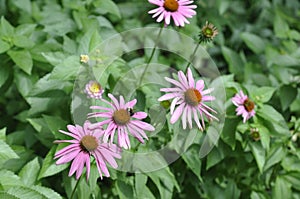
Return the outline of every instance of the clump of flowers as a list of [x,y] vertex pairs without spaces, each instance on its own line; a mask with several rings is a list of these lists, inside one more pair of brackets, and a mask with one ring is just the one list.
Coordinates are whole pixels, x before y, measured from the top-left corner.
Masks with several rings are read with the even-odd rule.
[[107,118],[106,120],[93,124],[94,127],[97,128],[101,127],[107,124],[106,130],[104,132],[104,142],[107,142],[109,139],[112,144],[114,137],[116,131],[118,135],[118,145],[123,148],[128,149],[131,147],[129,138],[128,133],[132,135],[142,143],[144,143],[143,138],[148,139],[148,138],[144,131],[153,131],[155,130],[153,126],[147,123],[139,120],[147,118],[147,113],[143,112],[133,112],[133,109],[138,100],[135,99],[126,103],[123,97],[124,96],[120,96],[119,101],[111,94],[108,94],[108,97],[113,101],[111,103],[103,99],[101,100],[110,106],[110,108],[99,106],[92,106],[91,109],[95,109],[102,110],[99,112],[95,112],[88,114],[89,118],[94,117]]
[[87,55],[80,55],[80,62],[84,63],[88,63],[89,59],[89,56]]
[[165,25],[169,25],[172,18],[176,26],[182,26],[182,28],[185,24],[189,24],[189,22],[186,18],[192,18],[196,13],[193,9],[197,9],[197,6],[192,4],[193,2],[194,1],[186,0],[148,0],[149,2],[150,3],[159,6],[158,8],[151,10],[147,13],[152,14],[153,14],[152,18],[158,17],[156,21],[160,22],[164,20]]
[[218,32],[217,28],[211,23],[210,24],[207,20],[204,26],[203,26],[199,35],[199,40],[200,42],[204,42],[205,43],[210,42],[217,36]]
[[235,95],[232,99],[232,103],[236,106],[237,106],[236,111],[236,115],[242,115],[243,119],[243,123],[244,123],[248,120],[255,115],[255,103],[249,99],[247,95],[244,94],[242,90],[240,92]]
[[[213,88],[208,89],[204,90],[205,85],[203,80],[199,80],[195,83],[192,72],[189,67],[187,70],[187,74],[186,77],[182,71],[178,71],[178,77],[179,81],[166,77],[164,78],[176,87],[166,88],[159,89],[163,92],[167,93],[159,98],[158,101],[161,101],[173,99],[170,108],[171,118],[169,123],[173,124],[179,119],[180,115],[182,120],[183,129],[186,129],[187,123],[191,129],[192,127],[192,117],[199,128],[202,132],[205,128],[204,117],[205,116],[210,120],[219,120],[209,112],[216,113],[217,112],[204,103],[209,102],[215,100],[215,97],[209,95],[213,90]],[[199,119],[199,114],[202,122],[202,125],[200,124]],[[178,107],[175,109],[176,105]]]
[[91,80],[88,84],[86,84],[84,92],[88,95],[89,98],[100,99],[102,98],[102,95],[104,91],[99,83],[96,81]]
[[92,130],[88,127],[91,125],[89,121],[86,121],[83,126],[75,125],[76,126],[70,125],[67,126],[69,132],[67,132],[60,130],[60,132],[73,138],[72,140],[56,140],[55,143],[71,143],[71,144],[60,150],[55,154],[55,159],[59,158],[56,162],[56,164],[64,164],[72,161],[71,167],[69,172],[69,176],[73,175],[76,171],[76,179],[79,179],[82,173],[85,165],[86,167],[86,179],[88,180],[90,172],[90,159],[92,155],[96,162],[97,168],[102,180],[102,173],[108,177],[110,176],[106,164],[110,164],[113,168],[117,168],[117,164],[115,158],[121,159],[120,150],[116,145],[102,142],[99,138],[103,136],[103,132],[100,128]]

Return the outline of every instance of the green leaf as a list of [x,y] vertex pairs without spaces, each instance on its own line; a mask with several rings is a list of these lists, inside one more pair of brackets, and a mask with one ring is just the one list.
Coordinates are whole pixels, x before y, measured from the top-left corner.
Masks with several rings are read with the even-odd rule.
[[292,195],[291,188],[291,184],[285,180],[280,176],[277,176],[275,183],[274,190],[273,188],[272,194],[272,198],[277,199],[288,198],[292,198],[291,195]]
[[280,38],[288,38],[289,27],[287,22],[284,20],[282,18],[278,13],[278,10],[276,16],[275,14],[274,27],[274,31],[276,36]]
[[67,122],[60,118],[56,116],[53,116],[43,115],[43,117],[48,126],[48,127],[55,136],[59,131],[60,129],[64,129],[67,124]]
[[117,180],[116,185],[117,191],[118,189],[118,194],[120,198],[121,199],[135,198],[134,197],[133,187],[130,185],[120,180]]
[[135,176],[135,186],[136,198],[140,198],[155,199],[155,197],[149,189],[146,184],[148,179],[147,175],[141,174],[136,173]]
[[250,143],[249,142],[250,148],[254,156],[258,167],[261,174],[263,172],[263,168],[265,163],[265,151],[260,144],[261,143],[252,143],[254,142]]
[[263,193],[255,192],[257,191],[252,191],[250,197],[252,199],[268,199]]
[[34,42],[27,37],[22,35],[16,35],[18,36],[14,36],[13,39],[13,44],[18,47],[23,48],[30,48],[34,46]]
[[19,158],[19,156],[12,150],[8,144],[7,144],[2,140],[0,140],[0,165],[1,165],[8,160],[16,158]]
[[263,103],[268,102],[271,98],[276,89],[272,87],[261,87],[257,88],[256,86],[245,85],[247,86],[245,86],[250,94],[250,97],[255,100],[259,101]]
[[159,191],[161,198],[164,199],[172,198],[172,195],[174,187],[176,187],[179,193],[180,189],[179,186],[175,178],[175,177],[168,167],[167,167],[160,170],[149,173],[147,173],[148,177],[152,180],[157,187]]
[[279,162],[283,159],[286,154],[284,149],[281,147],[277,147],[276,144],[268,154],[266,160],[266,162],[264,166],[264,171],[265,171],[271,167],[275,164]]
[[221,137],[224,142],[230,146],[231,146],[232,150],[236,149],[235,148],[236,142],[236,130],[238,123],[239,125],[240,119],[241,118],[226,118],[224,125],[223,130],[221,134]]
[[297,95],[297,88],[295,88],[289,85],[284,85],[280,88],[279,92],[279,96],[283,112],[284,111],[292,104],[292,102],[296,99]]
[[202,181],[201,174],[201,159],[199,158],[199,154],[200,146],[198,145],[192,145],[192,146],[188,148],[188,150],[184,153],[182,155],[183,160],[187,163],[187,165],[198,178],[201,182]]
[[34,83],[38,77],[33,75],[29,75],[19,70],[14,70],[14,81],[18,90],[22,96],[26,99],[27,96],[32,89]]
[[266,44],[263,39],[262,39],[256,35],[255,35],[251,33],[245,32],[241,34],[241,37],[249,48],[254,52],[257,54],[261,53],[265,50],[265,46]]
[[234,51],[229,48],[222,46],[222,53],[229,66],[229,71],[234,74],[235,74],[240,80],[243,75],[244,65],[244,64],[239,54],[238,54]]
[[300,172],[300,160],[295,156],[285,156],[281,164],[284,169],[285,170],[289,172],[290,171],[295,171]]
[[11,46],[6,42],[1,40],[0,38],[0,54],[4,52],[5,52],[10,49]]
[[11,188],[6,192],[18,198],[30,198],[53,199],[53,198],[58,199],[62,199],[62,198],[59,194],[48,188],[47,188],[40,186],[24,187],[26,186],[16,186]]
[[120,12],[118,7],[112,0],[108,0],[104,1],[100,0],[99,2],[99,0],[94,2],[94,6],[98,8],[98,9],[102,14],[109,13],[113,14],[119,18],[120,20],[121,18]]
[[18,199],[18,198],[8,193],[0,191],[0,198],[7,199]]
[[37,156],[36,158],[26,164],[22,169],[19,174],[20,177],[23,182],[26,186],[29,186],[34,185],[37,179],[38,174],[40,169],[40,165],[39,164]]
[[299,192],[300,190],[300,186],[299,188],[300,180],[300,173],[298,172],[294,172],[292,173],[288,173],[284,175],[281,176],[284,180],[290,183],[293,187],[294,188],[298,190]]
[[270,131],[273,135],[274,134],[289,136],[290,134],[288,127],[282,115],[278,112],[271,106],[264,104],[259,110],[258,108],[257,114],[269,123],[265,124],[272,128]]
[[0,35],[8,36],[9,37],[13,35],[14,35],[14,28],[2,15],[1,19],[0,30]]
[[29,14],[31,14],[31,1],[29,0],[16,0],[12,2],[14,3],[14,5],[20,9],[28,13]]
[[74,80],[78,74],[79,68],[80,70],[81,65],[79,61],[79,58],[80,57],[72,55],[74,56],[70,56],[63,60],[62,63],[58,64],[53,70],[51,74],[50,79],[70,80]]
[[20,35],[21,37],[21,35],[29,37],[34,31],[37,25],[38,24],[23,24],[19,25],[17,28],[16,26],[15,33],[16,35]]
[[15,63],[17,65],[25,72],[30,75],[31,74],[32,66],[33,68],[33,63],[31,55],[28,50],[21,50],[17,51],[13,50],[9,50],[7,53]]
[[5,141],[6,139],[6,127],[5,127],[1,129],[0,130],[0,140],[1,140]]
[[7,190],[12,187],[17,186],[21,186],[23,185],[22,181],[21,181],[19,176],[15,175],[13,172],[6,170],[0,170],[0,174],[1,178],[0,179],[0,183],[4,189],[5,190]]
[[237,185],[233,180],[229,180],[229,181],[226,187],[225,196],[223,197],[233,199],[239,199],[241,194],[241,190],[239,189],[238,189]]
[[[7,80],[8,80],[10,72],[11,72],[11,69],[7,63],[6,65],[2,65],[0,68],[0,88],[4,85]],[[0,44],[1,46],[1,42]]]
[[67,168],[70,165],[68,164],[57,165],[55,164],[54,155],[56,150],[56,146],[53,146],[48,153],[45,158],[43,162],[42,167],[40,171],[38,176],[38,180],[39,180],[45,177],[51,176],[60,172]]

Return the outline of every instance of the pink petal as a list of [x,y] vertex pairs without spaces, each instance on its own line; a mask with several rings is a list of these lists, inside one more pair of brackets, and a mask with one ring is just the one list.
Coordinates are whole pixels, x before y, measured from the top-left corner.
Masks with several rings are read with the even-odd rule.
[[80,151],[80,149],[79,149],[72,151],[69,153],[63,156],[56,161],[56,164],[64,164],[71,161],[72,160],[77,156]]
[[135,112],[134,115],[130,116],[136,119],[143,119],[147,117],[147,113],[143,112]]
[[183,109],[185,105],[185,103],[183,103],[177,107],[175,111],[172,115],[171,120],[170,118],[170,123],[173,124],[176,122],[181,115],[183,111]]
[[127,102],[125,105],[126,108],[133,108],[137,102],[137,101],[135,98],[134,100]]
[[205,85],[204,86],[204,81],[202,80],[198,80],[196,83],[196,89],[200,91],[200,93],[203,89]]
[[179,97],[183,95],[180,93],[168,93],[164,95],[159,98],[158,101],[163,101],[175,98],[175,97]]
[[192,72],[190,68],[187,69],[187,74],[189,86],[190,88],[194,88],[195,84],[194,78],[193,77]]
[[131,120],[130,123],[138,127],[139,128],[149,131],[154,131],[155,129],[152,125],[148,124],[148,123],[137,120]]
[[186,124],[187,120],[186,115],[188,105],[184,108],[183,112],[181,120],[182,119],[183,130],[184,129],[186,129]]
[[115,109],[120,109],[120,106],[118,101],[113,95],[109,93],[108,96],[113,102],[115,107],[117,108]]

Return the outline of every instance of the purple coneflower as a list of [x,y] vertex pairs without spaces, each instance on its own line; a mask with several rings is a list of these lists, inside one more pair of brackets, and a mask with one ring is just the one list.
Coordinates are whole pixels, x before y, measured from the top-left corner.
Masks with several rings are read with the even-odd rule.
[[243,123],[244,123],[249,119],[255,115],[255,109],[254,111],[255,106],[254,102],[249,99],[247,95],[244,94],[242,90],[238,93],[236,93],[236,94],[232,99],[233,104],[238,107],[236,109],[237,114],[236,112],[237,115],[242,115],[243,119]]
[[165,24],[169,26],[171,18],[173,19],[176,26],[184,26],[185,23],[189,24],[189,21],[185,18],[193,18],[191,17],[197,13],[192,9],[194,9],[198,7],[195,5],[189,5],[193,3],[193,1],[189,0],[148,0],[150,3],[159,6],[159,7],[148,12],[150,14],[155,14],[151,17],[156,18],[158,15],[157,22],[161,22],[164,18]]
[[[205,127],[203,115],[204,115],[210,120],[214,119],[219,120],[209,112],[218,113],[203,102],[206,102],[215,100],[215,97],[209,95],[213,90],[213,88],[203,90],[205,85],[203,80],[198,80],[195,85],[195,81],[190,68],[188,68],[186,77],[182,71],[178,71],[178,77],[179,81],[166,77],[165,78],[168,82],[172,83],[175,87],[169,88],[165,88],[159,89],[163,92],[168,92],[157,100],[161,101],[173,99],[170,108],[171,118],[170,123],[173,124],[178,120],[181,115],[182,117],[182,121],[183,129],[186,129],[186,124],[188,123],[190,128],[192,128],[192,116],[199,129],[202,131],[206,128]],[[198,113],[200,114],[202,122],[202,127],[199,121]],[[174,110],[176,105],[180,105]]]
[[86,84],[84,92],[88,95],[89,98],[100,99],[102,98],[102,95],[104,91],[99,83],[96,81],[91,80],[88,84]]
[[89,121],[86,121],[83,127],[76,125],[75,126],[71,125],[66,126],[70,132],[67,132],[60,130],[60,132],[74,138],[73,140],[56,140],[55,143],[71,143],[71,144],[60,150],[55,154],[55,159],[59,158],[55,164],[64,164],[72,161],[71,167],[69,172],[69,176],[73,175],[76,170],[76,179],[79,179],[83,171],[84,165],[86,166],[86,177],[88,181],[90,170],[90,158],[92,155],[95,159],[99,174],[102,180],[102,171],[108,178],[110,175],[107,168],[106,163],[109,163],[113,168],[117,168],[117,164],[114,158],[121,158],[121,150],[117,146],[113,144],[104,143],[98,139],[103,135],[103,131],[99,129],[94,130],[90,130],[89,127],[91,125]]
[[108,104],[112,108],[108,108],[99,106],[92,106],[91,109],[95,109],[104,110],[101,112],[96,112],[88,114],[89,117],[93,117],[108,118],[105,120],[92,125],[97,128],[102,127],[102,125],[108,124],[104,133],[104,141],[107,142],[110,136],[110,141],[113,142],[115,132],[117,131],[118,135],[118,145],[127,149],[131,148],[130,141],[128,136],[128,132],[130,133],[142,143],[144,143],[143,138],[148,139],[147,135],[145,134],[144,130],[151,131],[155,130],[153,126],[147,123],[139,120],[147,118],[147,113],[143,112],[132,112],[137,100],[135,99],[129,102],[125,103],[123,96],[120,96],[119,102],[112,94],[108,94],[108,96],[113,102],[113,104],[103,99],[101,100]]

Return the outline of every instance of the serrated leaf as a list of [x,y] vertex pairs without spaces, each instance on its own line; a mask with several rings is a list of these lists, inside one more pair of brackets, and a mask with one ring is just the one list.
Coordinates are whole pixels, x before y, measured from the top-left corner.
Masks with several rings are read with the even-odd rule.
[[0,179],[0,183],[4,189],[5,190],[7,190],[12,187],[17,186],[21,186],[23,185],[22,181],[21,181],[19,176],[15,175],[12,171],[4,170],[0,170],[0,174],[1,178]]
[[0,140],[1,140],[5,141],[6,139],[6,127],[5,127],[1,129],[0,130]]
[[266,161],[264,167],[264,171],[265,171],[271,167],[275,164],[281,161],[282,161],[282,160],[286,154],[283,148],[281,147],[273,147],[272,149],[267,156]]
[[263,168],[265,163],[265,151],[259,143],[248,143],[250,144],[250,148],[253,154],[257,164],[258,168],[261,174],[263,172]]
[[8,42],[2,41],[0,38],[0,54],[9,50],[11,46],[9,45],[11,44],[6,43]]
[[0,191],[0,198],[7,199],[20,199],[22,198],[18,198],[8,193]]
[[288,198],[292,198],[291,184],[289,183],[280,176],[277,176],[275,183],[275,185],[272,192],[272,198],[277,199]]
[[31,1],[29,0],[14,0],[13,2],[15,6],[24,11],[28,13],[29,14],[31,14]]
[[55,164],[54,155],[56,150],[56,146],[53,146],[46,156],[43,162],[42,167],[38,176],[38,180],[39,180],[45,177],[51,176],[62,171],[68,167],[68,164],[57,165]]
[[134,198],[134,196],[133,187],[130,185],[120,180],[117,180],[116,184],[116,188],[117,188],[120,199]]
[[16,186],[11,188],[6,192],[18,198],[22,198],[43,199],[62,199],[62,198],[59,194],[48,188],[43,187],[39,186],[33,186],[29,187],[21,186]]
[[238,54],[234,51],[224,46],[222,46],[222,53],[229,66],[229,71],[234,74],[239,78],[243,76],[244,64],[239,54]]
[[16,35],[18,36],[14,36],[12,42],[13,40],[14,45],[21,48],[30,48],[34,46],[34,42],[27,37],[22,35]]
[[2,15],[1,19],[0,30],[0,35],[11,36],[14,34],[14,28]]
[[28,50],[21,50],[17,51],[13,50],[9,50],[7,53],[15,63],[18,66],[25,72],[30,75],[31,74],[32,66],[33,68],[33,63],[31,55]]
[[247,86],[245,86],[250,94],[250,96],[251,98],[261,102],[264,103],[269,101],[273,95],[276,89],[277,88],[269,87],[261,87],[257,88],[256,86],[245,85]]
[[194,174],[198,177],[199,181],[202,181],[201,174],[201,159],[199,157],[199,153],[200,147],[197,145],[192,145],[186,152],[182,154],[182,157],[185,162],[186,162],[188,167],[192,170]]
[[81,65],[79,62],[79,57],[77,56],[70,56],[65,59],[64,59],[62,63],[58,64],[53,70],[50,77],[51,79],[70,80],[74,80],[78,74],[79,68],[80,70]]
[[287,110],[287,109],[292,103],[296,98],[297,96],[297,88],[291,87],[293,86],[285,85],[281,87],[279,91],[280,92],[279,96],[282,108],[283,111]]
[[2,140],[0,140],[0,165],[1,165],[8,160],[16,158],[20,158],[19,157],[11,148],[11,147]]
[[94,3],[95,7],[96,7],[104,14],[108,12],[109,13],[113,14],[119,18],[120,19],[121,17],[119,9],[117,5],[111,0],[101,1],[102,0],[98,1],[95,1]]
[[266,44],[263,39],[262,39],[256,35],[255,35],[251,33],[245,32],[241,34],[241,37],[249,48],[254,52],[257,54],[261,53],[265,50],[265,46]]
[[155,199],[155,197],[149,189],[146,184],[147,183],[148,177],[146,175],[142,174],[137,174],[136,172],[135,177],[135,187],[136,197],[139,198]]
[[21,35],[29,37],[34,31],[37,25],[38,24],[23,24],[19,25],[17,28],[16,26],[15,33],[17,35]]
[[40,168],[39,162],[37,157],[31,161],[26,164],[22,169],[19,174],[20,177],[23,182],[26,186],[29,186],[34,185],[37,179]]
[[[4,85],[7,80],[8,80],[10,72],[11,72],[11,67],[10,69],[9,65],[2,65],[0,68],[0,88]],[[1,42],[0,44],[1,46]]]

